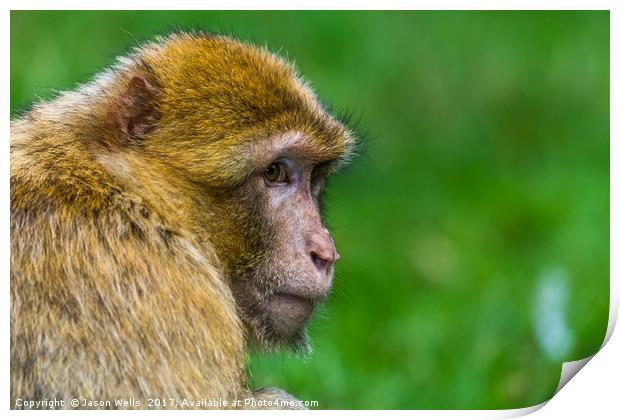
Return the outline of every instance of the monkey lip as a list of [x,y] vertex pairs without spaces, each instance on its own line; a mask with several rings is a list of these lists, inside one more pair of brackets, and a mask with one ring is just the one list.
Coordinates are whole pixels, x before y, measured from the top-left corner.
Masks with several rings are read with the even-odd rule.
[[270,315],[281,332],[287,335],[292,334],[299,330],[306,322],[312,313],[314,308],[314,302],[310,299],[300,296],[287,293],[276,293],[270,299],[268,304]]

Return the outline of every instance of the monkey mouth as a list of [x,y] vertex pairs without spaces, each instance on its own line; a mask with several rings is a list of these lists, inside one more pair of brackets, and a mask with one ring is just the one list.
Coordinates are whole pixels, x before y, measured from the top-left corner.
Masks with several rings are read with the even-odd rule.
[[274,322],[274,324],[281,334],[288,336],[293,335],[299,331],[303,327],[310,317],[314,309],[314,301],[305,297],[288,293],[277,293],[272,295],[268,302],[268,308],[270,316]]

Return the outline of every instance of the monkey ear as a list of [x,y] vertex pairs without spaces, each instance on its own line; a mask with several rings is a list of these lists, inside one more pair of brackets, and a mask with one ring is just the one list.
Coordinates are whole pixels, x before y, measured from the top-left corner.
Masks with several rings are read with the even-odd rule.
[[159,115],[156,108],[157,102],[161,94],[161,90],[153,83],[143,76],[139,75],[134,75],[121,95],[115,115],[115,122],[122,137],[129,138],[139,138],[150,132],[159,119]]

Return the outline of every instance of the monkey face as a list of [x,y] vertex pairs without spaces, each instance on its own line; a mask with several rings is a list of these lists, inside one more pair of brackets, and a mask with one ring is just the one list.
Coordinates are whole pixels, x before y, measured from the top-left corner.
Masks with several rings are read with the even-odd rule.
[[228,214],[243,214],[229,228],[238,231],[224,236],[244,238],[234,244],[222,244],[228,249],[224,257],[239,256],[229,263],[232,270],[232,287],[249,335],[264,346],[271,347],[281,344],[287,344],[302,350],[306,344],[304,328],[314,309],[329,293],[332,283],[335,262],[340,258],[331,235],[324,224],[320,213],[321,199],[331,162],[318,159],[302,134],[289,134],[267,141],[262,147],[266,148],[257,161],[250,177],[232,201],[243,204],[235,210],[227,209]]

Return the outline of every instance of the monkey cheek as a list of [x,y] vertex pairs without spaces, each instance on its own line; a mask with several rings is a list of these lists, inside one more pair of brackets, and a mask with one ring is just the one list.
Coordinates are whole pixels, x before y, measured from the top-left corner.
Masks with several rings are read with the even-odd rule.
[[288,294],[277,294],[272,296],[269,302],[269,312],[274,326],[279,332],[285,336],[291,336],[297,333],[305,325],[313,311],[313,305],[308,299]]

